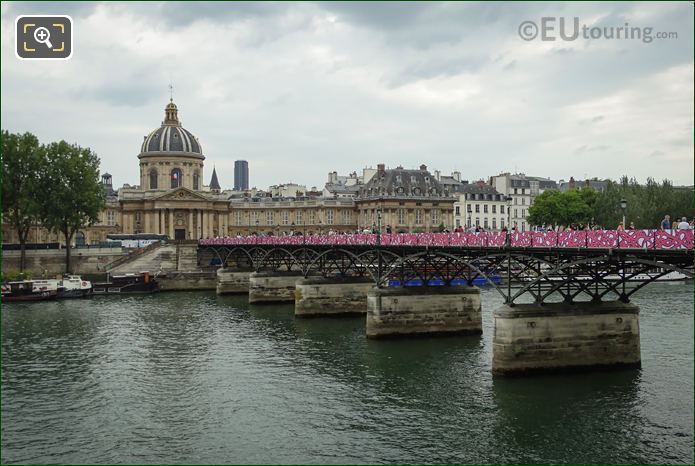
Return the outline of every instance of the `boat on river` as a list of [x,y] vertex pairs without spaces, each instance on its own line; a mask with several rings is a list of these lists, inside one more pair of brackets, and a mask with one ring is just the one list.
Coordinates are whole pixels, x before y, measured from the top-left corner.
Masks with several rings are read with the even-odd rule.
[[57,290],[57,299],[86,297],[92,294],[92,286],[91,282],[84,280],[78,275],[69,275],[69,274],[59,279],[51,279],[33,280],[33,286],[35,291],[48,290]]
[[93,294],[97,295],[110,294],[142,294],[153,293],[159,291],[159,287],[156,278],[146,271],[138,274],[129,273],[122,275],[115,275],[108,278],[106,282],[94,283],[93,288]]
[[21,281],[7,282],[2,284],[1,298],[2,302],[40,301],[56,299],[58,295],[58,291],[49,289],[42,287],[34,288],[34,282],[30,280]]

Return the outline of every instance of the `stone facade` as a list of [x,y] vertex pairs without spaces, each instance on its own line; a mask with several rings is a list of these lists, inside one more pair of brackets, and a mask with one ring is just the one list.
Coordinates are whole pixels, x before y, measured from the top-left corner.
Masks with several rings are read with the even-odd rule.
[[372,229],[380,225],[382,232],[389,225],[393,233],[402,232],[427,232],[438,231],[442,228],[453,229],[453,205],[455,197],[428,172],[424,164],[417,170],[408,170],[401,167],[386,170],[384,164],[379,164],[376,173],[360,190],[355,200],[355,206],[358,213],[357,224],[360,229]]

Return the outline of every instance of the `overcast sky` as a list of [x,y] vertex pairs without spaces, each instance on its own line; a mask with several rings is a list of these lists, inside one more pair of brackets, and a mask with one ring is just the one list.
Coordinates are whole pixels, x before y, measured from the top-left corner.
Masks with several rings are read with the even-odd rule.
[[[101,157],[102,171],[113,173],[115,185],[139,183],[137,156],[144,136],[161,124],[171,81],[182,124],[200,139],[206,159],[205,184],[215,164],[222,188],[232,187],[234,159],[249,160],[251,186],[263,187],[287,181],[322,187],[330,170],[345,174],[382,162],[390,166],[416,167],[423,163],[447,173],[457,168],[470,181],[509,171],[556,179],[633,176],[643,182],[647,177],[668,178],[679,184],[693,184],[693,3],[486,4],[466,3],[145,3],[2,3],[1,128],[16,132],[32,131],[44,142],[62,139],[90,147]],[[68,61],[19,61],[14,54],[14,20],[19,14],[68,14],[74,18],[74,56]],[[655,32],[677,32],[678,39],[631,40],[579,39],[572,41],[525,41],[519,37],[520,22],[550,16],[574,18],[589,26],[651,27]]]

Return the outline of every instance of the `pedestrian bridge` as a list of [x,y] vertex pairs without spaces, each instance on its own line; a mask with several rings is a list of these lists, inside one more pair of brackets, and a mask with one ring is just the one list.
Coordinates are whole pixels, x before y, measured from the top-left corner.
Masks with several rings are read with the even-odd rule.
[[358,312],[366,314],[366,335],[372,338],[421,334],[482,333],[481,294],[475,284],[485,283],[503,297],[504,305],[494,312],[493,374],[505,374],[598,367],[636,367],[640,366],[639,307],[629,301],[634,293],[656,280],[693,278],[693,232],[689,230],[653,230],[603,231],[440,233],[418,234],[375,234],[288,236],[254,236],[200,240],[198,247],[199,263],[218,266],[218,293],[248,293],[250,303],[295,302],[295,316],[302,317]]
[[497,290],[509,304],[530,299],[538,303],[558,301],[571,302],[582,296],[596,302],[614,297],[628,303],[630,296],[648,283],[665,278],[693,278],[693,230],[600,230],[599,231],[519,232],[508,234],[501,232],[459,233],[315,235],[303,236],[256,236],[204,239],[198,243],[202,263],[257,271],[296,271],[305,277],[314,274],[337,278],[366,277],[378,287],[399,286],[430,286],[485,282]]

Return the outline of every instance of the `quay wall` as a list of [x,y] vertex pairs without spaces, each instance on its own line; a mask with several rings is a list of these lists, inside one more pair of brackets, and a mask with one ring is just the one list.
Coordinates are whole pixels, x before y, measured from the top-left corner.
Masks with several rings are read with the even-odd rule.
[[[77,274],[100,274],[105,272],[105,266],[126,254],[122,248],[72,248],[71,256],[72,271]],[[51,250],[26,250],[26,265],[25,270],[31,273],[34,278],[41,277],[45,274],[51,276],[65,273],[65,259],[66,253],[65,249]],[[20,259],[20,251],[2,251],[2,274],[19,271]]]

